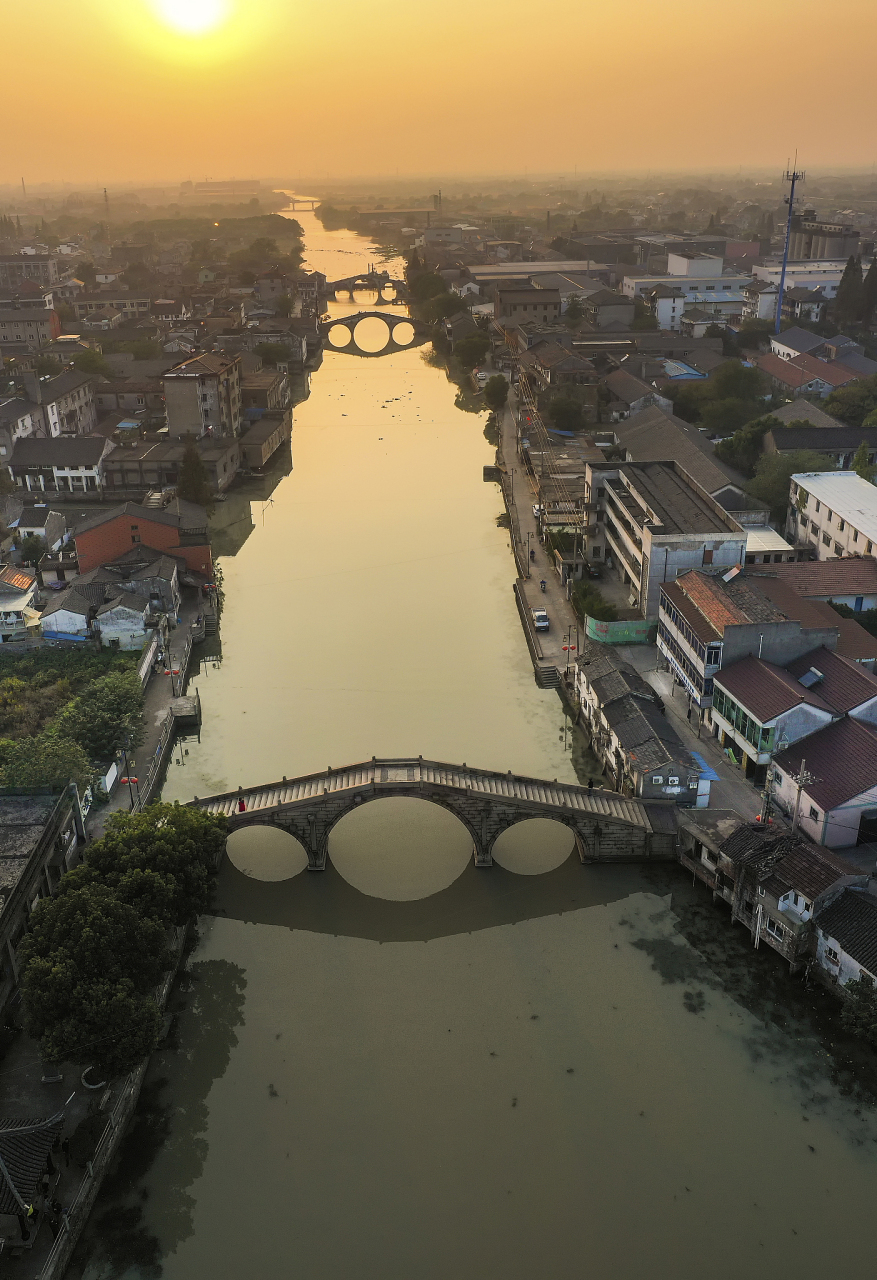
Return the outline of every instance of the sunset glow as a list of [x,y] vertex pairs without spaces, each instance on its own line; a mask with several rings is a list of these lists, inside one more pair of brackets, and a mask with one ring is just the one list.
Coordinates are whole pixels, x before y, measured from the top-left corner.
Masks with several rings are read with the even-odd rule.
[[181,32],[193,36],[203,35],[216,29],[227,19],[229,6],[228,0],[156,0],[156,7],[159,15],[166,24]]

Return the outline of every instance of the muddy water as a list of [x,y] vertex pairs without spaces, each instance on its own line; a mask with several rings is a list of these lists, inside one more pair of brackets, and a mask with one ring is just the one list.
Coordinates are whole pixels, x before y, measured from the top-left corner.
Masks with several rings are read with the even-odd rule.
[[[455,820],[426,804],[404,800],[367,805],[336,828],[325,875],[308,875],[299,848],[284,836],[240,833],[220,876],[217,917],[205,920],[188,990],[179,994],[173,1047],[159,1055],[131,1138],[91,1223],[85,1275],[202,1280],[253,1274],[263,1280],[413,1280],[721,1278],[860,1274],[870,1264],[877,1136],[860,1058],[818,1016],[818,1002],[788,979],[776,956],[750,953],[744,937],[672,868],[582,868],[555,827],[529,824],[506,836],[491,871],[476,870]],[[221,661],[197,677],[206,713],[203,740],[170,769],[166,798],[196,795],[382,754],[422,755],[573,779],[557,696],[536,690],[510,593],[510,563],[495,490],[480,480],[491,453],[478,418],[454,409],[454,388],[415,351],[371,361],[329,353],[296,417],[293,470],[248,513],[249,535],[223,561],[226,594]],[[347,232],[328,234],[304,214],[309,263],[337,278],[364,267],[375,253]]]

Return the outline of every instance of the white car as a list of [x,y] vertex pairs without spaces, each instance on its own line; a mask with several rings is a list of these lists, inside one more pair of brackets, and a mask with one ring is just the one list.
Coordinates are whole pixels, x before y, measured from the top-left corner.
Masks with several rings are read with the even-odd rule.
[[541,516],[543,512],[543,507],[539,504],[534,504],[532,509],[534,517],[538,520]]

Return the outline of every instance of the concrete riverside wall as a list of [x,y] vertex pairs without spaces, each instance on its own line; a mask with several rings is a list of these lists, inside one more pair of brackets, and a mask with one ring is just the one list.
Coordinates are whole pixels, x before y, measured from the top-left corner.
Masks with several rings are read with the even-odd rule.
[[656,624],[645,619],[638,619],[627,621],[605,622],[586,616],[584,621],[586,634],[589,638],[602,643],[611,645],[644,644],[649,643],[651,632]]

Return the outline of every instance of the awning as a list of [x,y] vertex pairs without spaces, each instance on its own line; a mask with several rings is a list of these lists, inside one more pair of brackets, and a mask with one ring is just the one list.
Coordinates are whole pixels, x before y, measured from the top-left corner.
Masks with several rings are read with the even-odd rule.
[[721,781],[720,775],[708,764],[703,756],[696,751],[691,751],[690,753],[699,766],[700,777],[712,781]]

